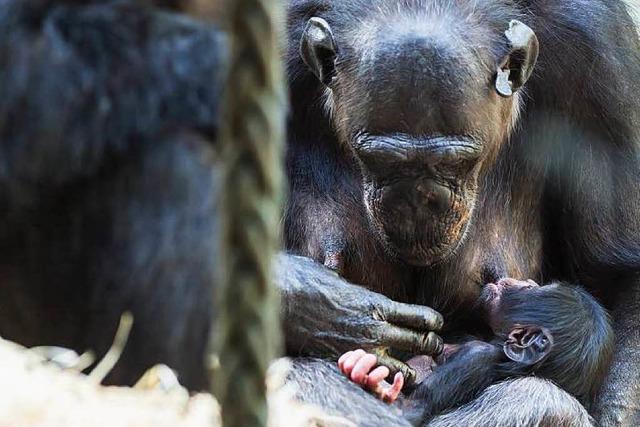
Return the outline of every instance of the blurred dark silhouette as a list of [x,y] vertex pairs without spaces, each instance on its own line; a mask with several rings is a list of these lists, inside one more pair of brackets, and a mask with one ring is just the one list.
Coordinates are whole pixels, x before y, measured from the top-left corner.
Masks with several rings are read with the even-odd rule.
[[61,345],[82,351],[93,348],[100,355],[110,346],[121,314],[128,309],[134,315],[134,326],[122,358],[108,380],[117,383],[132,383],[151,365],[162,361],[178,371],[182,382],[193,389],[207,387],[204,362],[211,312],[211,289],[216,248],[216,145],[218,106],[226,52],[224,37],[211,27],[177,14],[133,1],[108,1],[91,3],[8,0],[0,8],[0,209],[1,281],[0,292],[0,335],[27,345]]

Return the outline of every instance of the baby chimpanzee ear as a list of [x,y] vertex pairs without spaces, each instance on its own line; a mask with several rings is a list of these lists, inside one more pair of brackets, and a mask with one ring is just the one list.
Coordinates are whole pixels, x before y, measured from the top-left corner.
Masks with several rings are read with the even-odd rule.
[[550,352],[553,346],[553,338],[550,332],[546,329],[535,325],[529,326],[518,326],[513,328],[510,333],[503,346],[503,350],[506,356],[513,361],[519,363],[526,365],[533,365],[543,360]]
[[337,53],[337,49],[334,37],[331,29],[328,23],[322,18],[312,17],[307,23],[302,36],[300,48],[300,53],[305,63],[320,81],[328,86],[334,76],[335,68],[335,61]]

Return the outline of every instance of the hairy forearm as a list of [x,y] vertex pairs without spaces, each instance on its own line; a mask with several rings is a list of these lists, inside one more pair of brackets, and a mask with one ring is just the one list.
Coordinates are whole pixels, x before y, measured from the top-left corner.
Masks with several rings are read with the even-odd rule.
[[314,327],[320,319],[312,314],[317,312],[307,305],[314,304],[314,309],[321,309],[322,301],[326,302],[325,293],[336,291],[337,283],[343,281],[335,274],[330,272],[317,263],[308,258],[281,253],[276,259],[274,271],[274,280],[281,293],[281,316],[287,353],[291,355],[304,355],[323,356],[335,355],[339,354],[330,347],[330,341],[327,341],[327,347],[323,348],[313,336]]
[[276,259],[274,279],[281,292],[282,325],[288,354],[324,357],[338,356],[346,349],[354,349],[366,344],[369,340],[355,329],[349,330],[334,326],[342,324],[347,326],[354,320],[347,317],[357,313],[357,305],[351,307],[340,305],[346,302],[357,303],[354,299],[367,297],[373,294],[344,280],[334,272],[308,258],[281,253]]
[[[224,38],[215,31],[195,23],[127,5],[120,6],[112,3],[70,6],[53,3],[35,7],[26,2],[11,1],[5,5],[11,17],[1,16],[3,36],[0,41],[0,57],[3,61],[0,76],[0,153],[5,169],[0,177],[0,191],[35,192],[65,185],[79,178],[88,178],[100,172],[113,155],[129,155],[137,143],[144,140],[153,141],[167,129],[198,129],[213,133],[218,115],[219,79],[223,75]],[[113,31],[115,22],[118,28],[117,37]]]
[[594,414],[600,426],[635,426],[640,425],[640,280],[634,279],[634,283],[624,292],[620,293],[614,305],[612,313],[614,321],[614,328],[616,336],[615,353],[609,373],[602,387],[595,406]]
[[433,373],[424,380],[411,395],[407,403],[406,417],[415,425],[424,425],[433,417],[447,410],[461,406],[471,401],[484,390],[497,380],[496,364],[501,356],[498,348],[491,348],[488,344],[480,349],[460,349],[465,354],[460,354],[453,360],[435,369]]

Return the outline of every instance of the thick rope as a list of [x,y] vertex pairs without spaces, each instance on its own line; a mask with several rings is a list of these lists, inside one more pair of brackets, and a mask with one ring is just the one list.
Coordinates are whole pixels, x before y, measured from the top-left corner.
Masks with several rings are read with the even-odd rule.
[[278,248],[281,210],[282,163],[285,111],[285,96],[279,32],[282,0],[227,0],[228,27],[231,37],[231,59],[227,84],[221,133],[224,167],[222,220],[221,225],[221,258],[225,274],[218,295],[218,316],[214,334],[221,366],[213,372],[214,392],[222,406],[224,427],[248,427],[266,425],[265,374],[269,363],[280,353],[281,345],[278,296],[270,280],[272,258]]

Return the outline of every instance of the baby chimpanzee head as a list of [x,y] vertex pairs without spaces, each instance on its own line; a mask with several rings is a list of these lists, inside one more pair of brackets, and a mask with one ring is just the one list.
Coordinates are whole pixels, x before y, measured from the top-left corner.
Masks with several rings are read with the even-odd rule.
[[608,313],[589,293],[580,287],[556,283],[539,287],[535,282],[504,279],[497,283],[486,285],[481,296],[482,304],[487,312],[489,323],[498,339],[503,343],[504,354],[510,359],[500,367],[506,374],[516,376],[531,373],[553,381],[565,390],[583,401],[592,398],[602,382],[609,363],[613,348],[613,332]]

